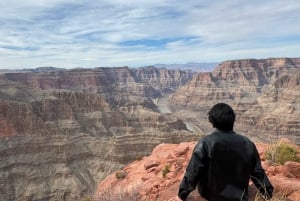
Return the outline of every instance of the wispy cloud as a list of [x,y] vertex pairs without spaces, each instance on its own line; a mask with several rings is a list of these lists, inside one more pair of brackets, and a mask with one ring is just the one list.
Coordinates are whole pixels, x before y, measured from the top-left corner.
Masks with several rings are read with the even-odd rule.
[[53,66],[70,68],[75,67],[120,66],[140,66],[158,63],[214,62],[230,59],[278,57],[299,57],[300,47],[300,2],[296,0],[268,0],[264,1],[256,0],[249,1],[235,0],[213,1],[195,0],[178,1],[172,0],[126,0],[96,1],[84,0],[80,1],[62,0],[19,0],[0,1],[0,68],[21,68],[43,66]]

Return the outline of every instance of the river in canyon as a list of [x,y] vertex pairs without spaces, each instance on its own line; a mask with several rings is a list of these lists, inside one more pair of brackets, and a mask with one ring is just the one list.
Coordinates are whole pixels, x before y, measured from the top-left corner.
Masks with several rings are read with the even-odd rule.
[[161,98],[152,99],[152,100],[157,106],[159,111],[162,113],[166,114],[171,113],[180,118],[183,119],[187,129],[192,132],[198,135],[198,134],[203,135],[204,133],[203,131],[195,121],[194,119],[190,118],[185,118],[181,116],[177,116],[181,113],[177,114],[176,107],[170,103],[169,98],[167,97],[163,97]]

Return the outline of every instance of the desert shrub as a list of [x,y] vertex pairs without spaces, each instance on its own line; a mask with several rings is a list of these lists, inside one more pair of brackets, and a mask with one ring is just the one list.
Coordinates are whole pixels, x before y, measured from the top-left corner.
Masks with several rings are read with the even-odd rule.
[[261,195],[263,194],[257,193],[254,200],[255,201],[285,201],[289,200],[287,198],[287,193],[279,192],[277,193],[275,194],[277,195],[272,195],[274,196],[270,199],[265,196]]
[[166,165],[162,171],[162,175],[164,179],[166,176],[170,171],[170,165]]
[[139,155],[137,157],[136,155],[136,160],[140,161],[141,160],[143,159],[143,156]]
[[117,179],[122,179],[126,177],[126,172],[122,170],[120,170],[116,172],[115,175]]
[[288,161],[291,161],[300,162],[300,158],[297,155],[297,149],[285,143],[282,143],[281,141],[277,141],[279,142],[269,145],[269,146],[266,152],[266,159],[270,161],[271,163],[276,164],[283,164]]

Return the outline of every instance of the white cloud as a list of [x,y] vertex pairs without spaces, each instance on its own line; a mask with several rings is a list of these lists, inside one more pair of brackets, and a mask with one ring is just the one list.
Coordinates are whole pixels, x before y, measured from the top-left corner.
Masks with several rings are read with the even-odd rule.
[[0,2],[0,68],[7,68],[45,66],[71,67],[116,66],[137,66],[158,63],[198,62],[220,61],[228,59],[244,58],[285,56],[296,57],[300,41],[300,2],[296,0],[272,0],[261,1],[257,0],[247,1],[238,0],[210,1],[188,0],[184,1],[166,0],[155,0],[125,1],[121,0],[101,1],[42,0],[38,1],[30,0],[9,0]]

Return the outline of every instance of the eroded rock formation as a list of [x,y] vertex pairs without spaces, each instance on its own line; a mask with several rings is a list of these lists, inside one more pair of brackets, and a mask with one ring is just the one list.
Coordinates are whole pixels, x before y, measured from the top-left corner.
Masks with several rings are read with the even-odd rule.
[[[184,142],[186,143],[174,144],[160,144],[153,150],[152,154],[137,161],[131,163],[120,170],[110,175],[98,185],[97,190],[94,196],[95,201],[100,201],[113,200],[117,201],[126,200],[132,200],[137,201],[141,200],[154,201],[166,201],[177,196],[180,182],[184,174],[187,165],[196,142]],[[263,166],[274,188],[274,193],[273,200],[281,200],[283,196],[288,198],[287,200],[295,201],[300,199],[300,163],[296,162],[287,162],[283,165],[271,165],[265,158],[266,151],[269,145],[261,143],[257,143],[256,145],[260,154]],[[251,182],[249,184],[249,200],[254,200],[257,195],[257,190]],[[195,201],[206,200],[199,196],[196,190],[188,197],[188,201]],[[300,154],[300,147],[295,145],[290,145],[297,149]],[[122,174],[124,177],[118,177],[118,174]]]
[[210,132],[210,126],[207,121],[207,116],[206,114],[211,106],[219,102],[225,102],[232,105],[237,114],[236,129],[256,139],[263,140],[272,140],[279,137],[287,137],[299,145],[300,141],[300,128],[299,87],[300,59],[280,58],[272,58],[270,59],[252,59],[232,61],[226,61],[220,64],[212,72],[200,73],[196,74],[190,82],[182,86],[173,94],[170,97],[175,112],[182,117],[190,118],[191,114],[194,114],[197,126],[205,133]]
[[177,143],[187,139],[195,139],[199,137],[188,131],[184,123],[177,117],[170,114],[160,114],[157,107],[149,97],[155,97],[174,90],[179,86],[187,81],[191,75],[183,71],[168,71],[164,69],[144,68],[131,70],[125,67],[123,68],[107,68],[70,70],[7,73],[0,75],[0,196],[0,201],[27,200],[77,200],[92,192],[98,182],[110,172],[121,167],[127,163],[150,153],[154,146],[163,142],[172,142]]

